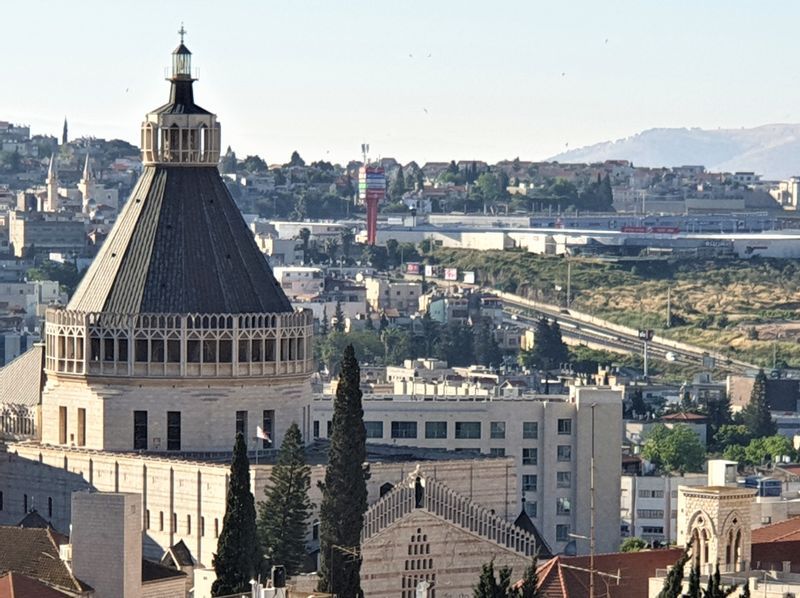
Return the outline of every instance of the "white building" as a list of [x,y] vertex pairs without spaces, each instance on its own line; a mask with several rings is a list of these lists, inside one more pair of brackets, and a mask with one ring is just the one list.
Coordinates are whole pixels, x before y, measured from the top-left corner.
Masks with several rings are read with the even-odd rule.
[[[540,396],[512,399],[496,398],[484,400],[473,397],[456,398],[364,395],[363,406],[368,442],[475,452],[492,455],[514,457],[525,510],[554,552],[563,550],[573,533],[589,535],[589,478],[593,429],[594,435],[598,553],[618,550],[620,536],[621,406],[623,390],[619,388],[582,387],[573,389],[570,396]],[[330,396],[316,396],[312,404],[312,435],[321,438],[327,437],[331,424],[333,404]],[[585,552],[589,546],[578,546],[578,551]]]

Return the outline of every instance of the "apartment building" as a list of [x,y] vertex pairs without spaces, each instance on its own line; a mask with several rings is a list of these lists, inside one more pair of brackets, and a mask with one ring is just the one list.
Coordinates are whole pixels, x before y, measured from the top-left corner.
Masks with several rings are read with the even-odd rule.
[[[621,418],[622,388],[602,387],[575,387],[569,395],[542,395],[517,398],[459,397],[392,395],[365,395],[363,401],[364,417],[369,443],[444,449],[512,457],[516,465],[520,502],[554,552],[562,551],[573,538],[571,534],[588,536],[590,525],[590,475],[593,446],[595,470],[595,518],[598,552],[617,551],[620,536]],[[312,402],[312,435],[317,438],[326,438],[330,429],[333,411],[332,396],[319,394]],[[588,543],[577,539],[577,551],[588,552]],[[479,485],[482,481],[476,478],[472,483]]]
[[312,297],[318,295],[324,291],[325,281],[324,273],[320,268],[310,267],[298,267],[275,267],[273,270],[274,275],[281,288],[290,300],[299,297]]
[[393,281],[385,278],[365,277],[364,282],[366,286],[366,298],[371,311],[382,311],[393,308],[402,314],[416,313],[419,308],[419,299],[422,294],[422,283],[413,281]]

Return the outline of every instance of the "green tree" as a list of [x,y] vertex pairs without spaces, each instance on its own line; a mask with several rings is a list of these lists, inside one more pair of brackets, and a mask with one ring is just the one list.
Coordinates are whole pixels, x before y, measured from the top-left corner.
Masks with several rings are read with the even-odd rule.
[[453,321],[440,329],[439,342],[436,344],[434,358],[441,359],[447,362],[449,366],[466,366],[474,364],[473,335],[470,329]]
[[633,392],[631,396],[631,410],[634,415],[640,417],[646,415],[648,411],[647,406],[643,398],[642,390],[640,388],[636,388]]
[[676,425],[671,429],[661,424],[657,424],[651,430],[647,437],[642,450],[642,456],[663,471],[696,472],[701,470],[705,457],[705,449],[697,435],[687,426],[682,424]]
[[387,239],[386,248],[388,264],[391,267],[398,267],[401,262],[401,255],[399,249],[399,242],[395,239]]
[[388,327],[381,334],[381,338],[384,344],[384,362],[388,365],[401,365],[404,360],[411,357],[411,336],[408,331],[395,327]]
[[690,557],[689,549],[687,548],[678,560],[669,570],[663,584],[662,589],[657,596],[657,598],[680,598],[682,595],[682,591],[684,572],[684,568]]
[[636,537],[629,537],[624,539],[620,546],[620,552],[637,552],[642,550],[647,547],[646,542],[640,538]]
[[325,241],[325,252],[331,265],[335,262],[339,247],[339,241],[335,238],[330,238]]
[[49,260],[44,260],[38,267],[30,268],[26,274],[27,281],[37,281],[46,280],[57,281],[62,291],[72,295],[80,282],[85,271],[78,271],[76,265],[71,262],[66,262],[62,263]]
[[238,163],[236,155],[232,150],[229,145],[225,154],[221,159],[219,164],[219,168],[220,172],[225,173],[235,173],[237,169]]
[[748,428],[742,424],[726,424],[721,426],[715,435],[714,440],[715,444],[720,447],[727,447],[733,445],[738,445],[745,446],[750,442],[751,438]]
[[525,570],[521,583],[517,588],[516,595],[519,598],[543,598],[541,593],[538,590],[539,583],[537,569],[537,558],[534,556],[531,563]]
[[512,570],[504,565],[495,575],[494,562],[491,561],[483,565],[478,582],[473,588],[473,598],[506,598],[512,595],[511,580]]
[[399,201],[402,197],[406,190],[405,177],[403,171],[402,164],[398,168],[396,176],[392,184],[390,191],[391,198],[395,201]]
[[302,249],[304,258],[304,262],[306,262],[308,258],[309,242],[311,234],[310,229],[304,227],[299,230],[299,237],[302,243]]
[[483,318],[473,326],[473,342],[475,358],[475,363],[486,366],[499,366],[502,360],[502,352],[497,342],[494,337],[492,322],[490,318]]
[[266,174],[269,170],[267,163],[262,158],[257,155],[252,155],[245,158],[242,165],[247,172],[254,174]]
[[363,420],[362,393],[360,389],[360,368],[352,345],[348,345],[344,350],[334,404],[328,461],[324,482],[320,484],[322,499],[320,510],[320,567],[319,590],[336,594],[343,598],[355,598],[362,594],[360,583],[360,536],[367,507],[367,483],[369,471],[366,465],[366,433]]
[[732,419],[730,400],[727,394],[723,393],[721,397],[717,399],[709,399],[706,408],[708,420],[707,425],[707,438],[712,440],[715,447],[721,446],[717,441],[716,437],[722,427],[731,423]]
[[300,156],[296,150],[292,152],[288,166],[293,167],[301,167],[305,166],[305,162]]
[[767,400],[766,394],[767,378],[763,370],[760,370],[757,376],[756,376],[749,403],[741,412],[742,421],[747,427],[752,437],[756,438],[774,435],[777,431],[777,427],[772,418]]
[[699,561],[696,557],[693,561],[689,576],[687,596],[690,598],[701,598],[701,585]]
[[320,321],[318,341],[322,338],[326,337],[329,332],[329,320],[327,314],[327,310],[324,305],[322,315]]
[[351,249],[355,240],[355,236],[352,230],[346,229],[341,232],[340,237],[342,252],[343,257],[346,262],[348,261]]
[[265,488],[266,500],[258,503],[258,531],[263,552],[267,559],[267,566],[284,565],[288,575],[294,575],[300,571],[306,557],[305,538],[306,524],[313,506],[308,495],[310,484],[310,467],[306,464],[305,452],[301,432],[294,421],[287,431],[282,442],[277,462],[272,471],[269,484]]
[[745,583],[745,584],[740,595],[740,598],[750,598],[751,594],[750,591],[749,582],[749,578]]
[[709,577],[706,589],[703,592],[703,598],[725,598],[733,593],[737,589],[737,585],[731,586],[726,589],[722,586],[719,568],[719,563],[716,563],[715,572],[711,575]]
[[341,301],[337,301],[335,308],[335,312],[334,316],[335,322],[334,327],[337,332],[344,332],[345,328],[345,318],[342,307]]
[[784,456],[794,457],[795,452],[791,441],[788,437],[778,434],[772,436],[752,439],[748,445],[744,449],[745,462],[755,465],[762,465],[768,461],[774,461],[777,457]]
[[217,579],[212,584],[212,596],[222,596],[242,592],[249,592],[251,588],[250,583],[260,568],[260,560],[256,524],[254,497],[250,489],[250,476],[247,449],[243,435],[237,432],[234,448],[222,529],[218,540],[217,551],[212,560]]

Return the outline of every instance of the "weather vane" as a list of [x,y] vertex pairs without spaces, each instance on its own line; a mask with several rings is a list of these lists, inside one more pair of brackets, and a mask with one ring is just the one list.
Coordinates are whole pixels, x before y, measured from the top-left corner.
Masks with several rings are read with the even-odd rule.
[[182,45],[184,41],[184,36],[187,32],[184,27],[184,25],[182,21],[180,30],[178,32],[180,36],[180,41]]

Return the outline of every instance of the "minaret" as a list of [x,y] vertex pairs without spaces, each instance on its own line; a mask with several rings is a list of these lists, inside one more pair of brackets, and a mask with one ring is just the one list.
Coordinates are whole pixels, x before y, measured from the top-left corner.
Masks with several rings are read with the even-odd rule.
[[82,177],[78,185],[78,188],[82,197],[82,211],[84,214],[88,214],[91,208],[90,203],[94,196],[94,178],[91,169],[89,152],[87,151]]
[[63,145],[67,144],[68,140],[68,127],[66,115],[65,117],[63,126],[62,139],[62,143]]
[[57,212],[59,209],[58,182],[57,169],[55,159],[55,153],[51,154],[46,184],[47,194],[46,202],[43,211],[52,212]]

